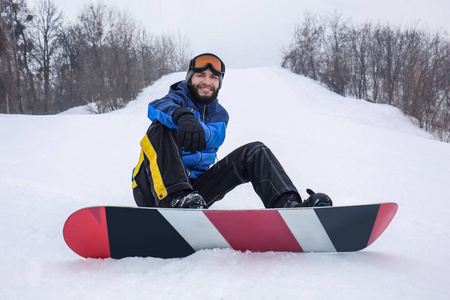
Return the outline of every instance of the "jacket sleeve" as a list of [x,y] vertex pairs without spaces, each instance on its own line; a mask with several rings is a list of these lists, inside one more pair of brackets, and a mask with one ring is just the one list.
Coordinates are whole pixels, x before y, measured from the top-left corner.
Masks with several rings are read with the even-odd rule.
[[148,118],[152,121],[157,120],[163,124],[167,127],[172,129],[177,128],[176,124],[175,124],[172,116],[175,110],[181,106],[182,104],[168,96],[151,102],[148,106]]
[[219,122],[215,123],[211,123],[207,124],[202,123],[203,126],[207,128],[206,133],[206,137],[207,147],[218,148],[222,145],[225,139],[226,131],[226,122]]
[[227,126],[228,125],[229,117],[227,111],[218,103],[215,112],[214,111],[215,118],[208,123],[203,125],[207,128],[206,133],[207,146],[214,148],[219,148],[223,143],[225,139]]

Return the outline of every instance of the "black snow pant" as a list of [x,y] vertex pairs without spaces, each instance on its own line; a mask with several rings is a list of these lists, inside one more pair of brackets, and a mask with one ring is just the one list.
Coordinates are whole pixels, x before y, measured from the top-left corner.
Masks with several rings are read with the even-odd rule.
[[138,207],[158,207],[159,201],[173,193],[185,190],[198,191],[209,207],[216,201],[221,199],[230,191],[240,184],[250,182],[266,208],[271,208],[282,193],[290,192],[299,193],[270,149],[260,142],[249,143],[236,149],[227,156],[213,165],[197,179],[189,179],[183,164],[181,148],[177,145],[177,131],[166,127],[158,121],[154,121],[148,130],[146,135],[141,142],[142,149],[139,162],[133,172],[133,194]]

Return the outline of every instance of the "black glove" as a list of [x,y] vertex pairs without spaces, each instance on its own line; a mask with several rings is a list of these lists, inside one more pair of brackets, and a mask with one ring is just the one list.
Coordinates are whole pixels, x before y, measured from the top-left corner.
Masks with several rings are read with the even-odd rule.
[[326,206],[333,206],[333,204],[331,198],[327,195],[323,193],[316,193],[310,189],[307,189],[307,193],[310,195],[306,201],[305,199],[305,201],[309,207]]
[[194,154],[198,151],[204,150],[206,146],[205,137],[205,132],[203,127],[200,122],[190,110],[184,107],[179,107],[181,108],[176,109],[173,115],[174,122],[178,127],[178,144],[180,147],[184,147],[184,151]]

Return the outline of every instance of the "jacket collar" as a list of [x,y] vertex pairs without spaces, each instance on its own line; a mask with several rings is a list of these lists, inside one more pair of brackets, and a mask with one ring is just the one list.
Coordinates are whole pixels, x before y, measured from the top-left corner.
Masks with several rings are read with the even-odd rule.
[[171,85],[169,93],[175,92],[180,92],[186,95],[189,100],[196,106],[199,111],[203,111],[205,106],[208,105],[209,107],[213,107],[217,105],[218,101],[218,99],[213,100],[211,103],[207,104],[201,103],[195,100],[194,99],[191,94],[189,90],[188,86],[184,80],[178,82]]

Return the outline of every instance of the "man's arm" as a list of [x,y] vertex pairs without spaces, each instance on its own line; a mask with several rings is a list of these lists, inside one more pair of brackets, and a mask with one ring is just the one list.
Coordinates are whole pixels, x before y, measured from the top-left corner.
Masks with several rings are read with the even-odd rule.
[[173,119],[173,115],[176,109],[180,108],[181,104],[176,102],[168,97],[167,96],[163,98],[156,100],[152,102],[148,105],[148,116],[151,121],[157,120],[163,124],[167,127],[173,129],[177,127]]

